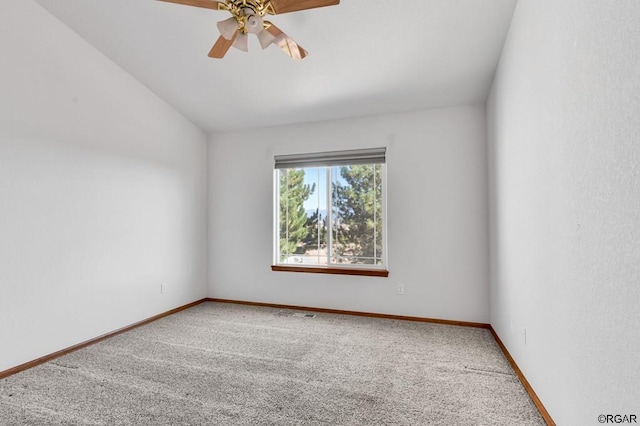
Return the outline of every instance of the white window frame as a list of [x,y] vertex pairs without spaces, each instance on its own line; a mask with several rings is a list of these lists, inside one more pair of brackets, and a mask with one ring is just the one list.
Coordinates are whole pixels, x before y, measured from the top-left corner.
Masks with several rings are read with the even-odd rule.
[[[285,270],[289,268],[306,272],[327,272],[322,270],[334,270],[330,273],[338,273],[352,271],[385,271],[388,275],[387,208],[387,181],[386,148],[375,148],[366,150],[337,151],[324,153],[300,154],[276,156],[273,181],[273,209],[274,213],[273,232],[273,270]],[[382,221],[382,252],[380,257],[382,261],[382,265],[364,264],[343,264],[331,263],[333,233],[329,224],[327,231],[327,265],[302,264],[280,263],[280,210],[279,206],[280,194],[279,169],[327,168],[326,178],[327,192],[327,222],[331,225],[333,212],[331,184],[333,175],[330,171],[335,167],[358,164],[380,164],[382,177],[382,193],[381,208],[383,216]],[[367,163],[367,156],[378,158]],[[278,167],[278,163],[287,165]],[[383,156],[380,162],[379,156]]]

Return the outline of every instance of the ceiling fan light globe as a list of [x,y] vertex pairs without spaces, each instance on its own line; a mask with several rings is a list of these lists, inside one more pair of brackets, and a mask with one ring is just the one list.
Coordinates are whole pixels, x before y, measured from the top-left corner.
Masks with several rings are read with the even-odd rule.
[[217,22],[217,26],[220,33],[225,39],[230,40],[233,38],[233,35],[238,28],[238,24],[235,18],[232,17],[225,20]]
[[257,33],[257,37],[259,41],[262,48],[263,49],[264,49],[270,45],[275,39],[275,37],[267,31],[263,29],[262,31]]
[[264,26],[263,19],[258,15],[251,15],[247,17],[245,27],[248,33],[258,34],[263,30]]
[[233,47],[245,52],[248,52],[248,36],[247,34],[239,31],[232,45]]

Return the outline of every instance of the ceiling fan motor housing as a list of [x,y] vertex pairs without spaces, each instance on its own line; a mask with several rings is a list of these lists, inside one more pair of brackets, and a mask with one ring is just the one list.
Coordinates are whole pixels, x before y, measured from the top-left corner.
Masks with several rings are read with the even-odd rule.
[[225,9],[226,9],[238,18],[248,15],[257,15],[261,17],[272,11],[270,1],[254,0],[227,0]]

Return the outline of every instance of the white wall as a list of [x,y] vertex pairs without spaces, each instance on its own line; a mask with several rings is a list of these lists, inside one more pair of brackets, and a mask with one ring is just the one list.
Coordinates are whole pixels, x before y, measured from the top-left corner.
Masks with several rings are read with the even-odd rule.
[[[488,105],[491,211],[491,322],[558,425],[598,424],[599,414],[640,414],[640,158],[640,3],[635,0],[597,1],[571,0],[519,0]],[[526,345],[521,329],[527,332]]]
[[[482,105],[394,115],[233,132],[215,135],[210,138],[210,296],[220,298],[479,322],[488,322],[488,220],[486,166],[485,111]],[[389,278],[381,278],[276,272],[271,271],[273,239],[273,156],[279,154],[374,147],[387,146]],[[397,283],[405,284],[406,295],[396,295]]]
[[[206,296],[207,206],[206,156],[206,135],[30,0],[0,2],[0,241],[0,371]],[[167,283],[167,292],[160,295],[160,282]]]

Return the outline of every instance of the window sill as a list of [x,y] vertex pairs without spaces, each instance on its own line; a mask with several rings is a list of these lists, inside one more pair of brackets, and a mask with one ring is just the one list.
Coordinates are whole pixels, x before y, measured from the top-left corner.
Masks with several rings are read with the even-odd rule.
[[272,265],[271,267],[272,271],[285,272],[292,272],[313,273],[326,274],[349,275],[353,275],[377,277],[388,277],[389,271],[385,269],[343,268],[319,267],[306,267],[282,265]]

